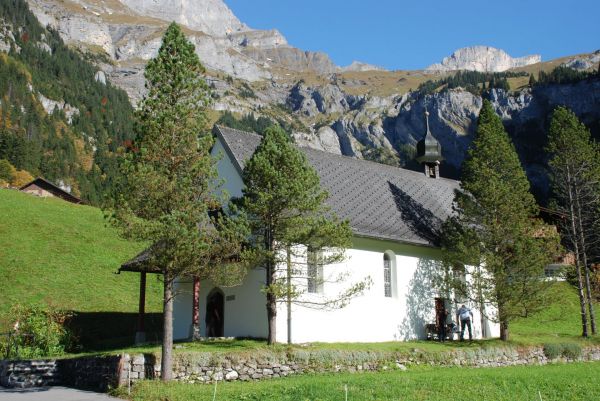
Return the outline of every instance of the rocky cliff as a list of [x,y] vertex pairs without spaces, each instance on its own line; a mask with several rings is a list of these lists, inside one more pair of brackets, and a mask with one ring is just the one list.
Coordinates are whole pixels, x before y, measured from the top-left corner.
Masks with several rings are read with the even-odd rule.
[[487,46],[474,46],[472,47],[467,47],[456,50],[452,55],[443,59],[441,63],[431,65],[425,70],[432,72],[445,72],[459,70],[467,70],[483,72],[501,72],[512,68],[521,67],[541,62],[541,55],[533,55],[516,58],[512,57],[502,50]]
[[[214,93],[213,109],[220,111],[227,110],[243,114],[251,113],[289,122],[298,143],[335,153],[375,160],[411,168],[418,168],[413,159],[415,145],[425,131],[423,116],[425,109],[430,111],[431,130],[441,143],[446,161],[442,167],[442,175],[456,177],[472,137],[482,97],[460,88],[440,90],[426,96],[416,90],[420,83],[457,69],[497,72],[541,62],[540,56],[513,58],[504,51],[490,47],[479,46],[460,49],[426,71],[390,72],[371,65],[356,62],[345,68],[337,67],[326,54],[300,50],[289,45],[278,30],[254,30],[241,23],[221,0],[27,0],[40,21],[55,27],[67,43],[104,56],[99,63],[98,80],[108,79],[126,90],[135,104],[143,92],[143,66],[157,52],[167,21],[174,19],[186,27],[186,32],[209,71],[208,81]],[[565,85],[527,86],[528,77],[516,77],[511,83],[512,92],[496,89],[489,91],[489,96],[512,136],[531,177],[540,188],[544,187],[542,149],[545,139],[544,133],[547,115],[555,105],[564,104],[571,108],[600,135],[600,85],[597,80]],[[580,69],[590,69],[599,61],[597,53],[566,58],[562,63]]]
[[195,44],[198,55],[208,68],[243,80],[254,81],[273,78],[273,69],[278,69],[279,75],[286,74],[279,69],[298,72],[309,71],[319,74],[326,74],[339,70],[326,54],[301,50],[288,45],[286,39],[276,30],[253,30],[241,22],[221,0],[28,0],[31,9],[43,25],[49,25],[57,30],[65,42],[104,57],[109,61],[102,67],[114,82],[126,89],[134,101],[139,100],[143,86],[142,70],[145,63],[157,53],[162,35],[169,21],[176,21],[185,27],[189,39]]

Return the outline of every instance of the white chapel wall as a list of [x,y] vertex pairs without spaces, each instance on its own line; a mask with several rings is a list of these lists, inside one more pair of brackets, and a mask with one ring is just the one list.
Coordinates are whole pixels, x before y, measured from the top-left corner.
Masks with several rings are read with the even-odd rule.
[[[370,278],[373,285],[361,295],[355,298],[344,309],[320,310],[298,305],[292,306],[292,339],[294,343],[313,342],[372,342],[416,339],[425,337],[425,324],[435,323],[435,297],[454,298],[436,291],[433,279],[440,268],[441,253],[439,249],[400,244],[396,242],[354,237],[352,248],[347,250],[347,260],[337,265],[324,267],[325,276],[340,271],[348,271],[348,277],[344,282],[336,284],[327,282],[323,284],[324,296],[336,294],[354,282]],[[267,337],[266,296],[260,291],[265,282],[265,269],[253,269],[248,275],[241,286],[221,289],[225,295],[224,312],[224,336],[229,337],[256,337],[263,338]],[[187,338],[191,335],[192,303],[192,281],[180,280],[177,284],[178,295],[175,300],[174,323],[174,338],[179,339]],[[220,155],[217,167],[219,177],[224,180],[223,187],[230,196],[240,196],[243,184],[238,171],[228,157],[222,144],[218,140],[213,149],[213,155]],[[201,335],[205,335],[206,298],[215,285],[207,281],[202,281],[200,289],[200,317]],[[277,318],[277,342],[287,342],[287,313],[285,303],[279,303]],[[383,258],[384,252],[390,256],[392,263],[392,297],[385,297],[384,285]],[[476,338],[481,336],[481,317],[475,305],[469,305],[474,311],[473,327]],[[498,325],[486,322],[488,335],[497,336]],[[451,319],[455,320],[455,310],[460,306],[451,301]],[[308,300],[313,297],[318,300],[321,294],[305,294]]]

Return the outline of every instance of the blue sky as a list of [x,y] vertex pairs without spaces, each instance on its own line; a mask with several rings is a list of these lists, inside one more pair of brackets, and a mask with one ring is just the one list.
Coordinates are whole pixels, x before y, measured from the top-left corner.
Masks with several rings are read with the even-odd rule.
[[355,59],[391,69],[420,69],[440,60],[458,48],[480,44],[502,48],[514,57],[540,53],[544,60],[600,49],[600,0],[477,0],[431,0],[427,1],[381,0],[224,0],[242,22],[256,29],[279,29],[291,45],[307,50],[323,51],[329,54],[337,65],[347,65]]

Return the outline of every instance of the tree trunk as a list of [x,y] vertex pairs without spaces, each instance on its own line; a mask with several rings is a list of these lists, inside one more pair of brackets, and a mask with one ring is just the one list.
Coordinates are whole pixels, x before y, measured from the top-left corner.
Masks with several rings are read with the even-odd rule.
[[276,343],[276,317],[277,313],[276,304],[276,298],[271,287],[275,280],[275,275],[274,256],[272,255],[274,246],[274,242],[272,236],[272,232],[268,227],[265,237],[265,247],[269,254],[266,265],[266,282],[268,290],[266,296],[266,304],[268,323],[268,344],[272,345]]
[[286,249],[287,255],[287,280],[286,285],[287,305],[287,343],[292,345],[292,312],[291,308],[292,302],[292,296],[291,292],[292,288],[291,281],[292,276],[291,257],[291,251],[289,247]]
[[586,309],[586,301],[583,290],[583,281],[581,271],[581,265],[577,225],[576,226],[575,202],[572,185],[572,177],[569,169],[567,169],[567,183],[569,199],[569,214],[571,234],[571,240],[574,250],[577,276],[578,280],[578,292],[580,303],[580,308],[582,323],[582,337],[588,337]]
[[590,267],[588,264],[586,241],[586,237],[582,220],[582,213],[580,199],[581,196],[578,187],[575,190],[576,197],[575,197],[577,209],[579,229],[579,236],[583,260],[584,275],[585,281],[587,303],[588,303],[590,325],[592,334],[595,335],[596,333],[595,312],[594,314],[593,297],[590,282]]
[[504,320],[501,320],[500,323],[500,340],[504,341],[508,341],[509,339],[509,326],[508,321]]
[[486,313],[483,295],[481,284],[481,265],[477,264],[477,276],[478,276],[476,284],[477,292],[477,297],[479,302],[480,314],[481,331],[482,339],[488,338],[488,334],[486,328],[486,319],[485,315]]
[[161,377],[162,381],[168,381],[172,380],[172,359],[173,337],[173,279],[165,270],[164,275],[163,313],[163,339],[162,346],[161,369]]
[[[267,306],[268,328],[268,344],[272,345],[276,343],[276,317],[277,313],[276,306],[276,299],[273,293],[267,292],[267,303],[266,308]],[[269,273],[270,275],[273,273]]]
[[200,315],[199,306],[200,284],[200,280],[198,277],[194,277],[193,279],[192,314],[192,340],[196,340],[200,339]]
[[591,288],[590,277],[590,269],[586,263],[584,273],[585,271],[586,290],[588,307],[589,311],[589,315],[591,330],[592,334],[595,335],[597,333],[596,328],[595,315],[593,297],[593,293]]

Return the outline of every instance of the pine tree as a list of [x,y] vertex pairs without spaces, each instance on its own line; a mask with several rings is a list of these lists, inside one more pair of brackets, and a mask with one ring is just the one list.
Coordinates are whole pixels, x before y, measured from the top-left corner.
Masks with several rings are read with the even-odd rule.
[[[253,237],[257,257],[255,263],[266,268],[266,284],[264,288],[267,301],[268,331],[268,343],[272,344],[276,342],[276,328],[277,302],[297,302],[304,292],[292,279],[307,275],[306,266],[299,274],[293,263],[299,252],[303,254],[305,261],[308,256],[306,250],[313,254],[322,252],[323,257],[318,263],[325,264],[332,263],[343,259],[345,249],[350,243],[351,231],[347,222],[341,222],[329,213],[323,203],[329,195],[320,186],[320,181],[316,171],[309,165],[305,156],[292,143],[290,139],[280,127],[273,126],[266,130],[264,138],[252,157],[247,163],[243,172],[244,189],[242,198],[236,201],[240,208],[248,217]],[[358,283],[351,286],[338,298],[325,303],[342,305],[346,300],[364,289],[366,283]]]
[[[562,221],[561,234],[567,247],[574,255],[582,323],[582,336],[588,337],[588,317],[592,333],[596,334],[596,329],[593,298],[590,280],[592,269],[592,262],[600,244],[600,237],[597,233],[600,226],[600,149],[591,139],[590,131],[581,123],[573,112],[564,107],[557,107],[553,113],[549,133],[549,141],[547,149],[551,157],[549,162],[553,196],[556,207],[566,218]],[[586,302],[588,308],[589,316],[586,312]]]
[[137,138],[132,150],[123,161],[121,191],[109,211],[113,223],[120,228],[124,237],[153,244],[149,249],[151,265],[160,267],[164,283],[163,308],[164,319],[161,366],[161,378],[169,381],[172,377],[173,312],[174,280],[182,276],[209,277],[214,275],[209,262],[217,257],[226,258],[239,252],[236,230],[217,231],[215,226],[218,222],[209,220],[209,211],[219,207],[213,185],[216,177],[215,162],[210,155],[212,137],[207,131],[205,109],[209,102],[210,94],[202,75],[204,71],[193,46],[186,38],[177,24],[173,23],[167,29],[157,56],[149,62],[145,70],[148,92],[142,101],[137,116]]
[[537,83],[537,82],[533,73],[529,75],[529,87],[533,88]]
[[456,280],[453,285],[458,291],[478,304],[490,303],[495,306],[496,312],[488,317],[500,323],[501,340],[509,340],[509,324],[515,317],[524,316],[543,307],[545,290],[548,284],[543,280],[544,268],[558,252],[559,246],[557,236],[553,230],[537,219],[538,208],[532,195],[529,191],[530,186],[515,150],[499,118],[495,113],[490,102],[485,99],[479,117],[476,135],[463,166],[461,189],[455,196],[456,215],[444,227],[444,243],[445,257],[451,267],[471,265],[476,268],[465,267],[466,271],[471,277],[471,286],[465,286],[463,280]]

